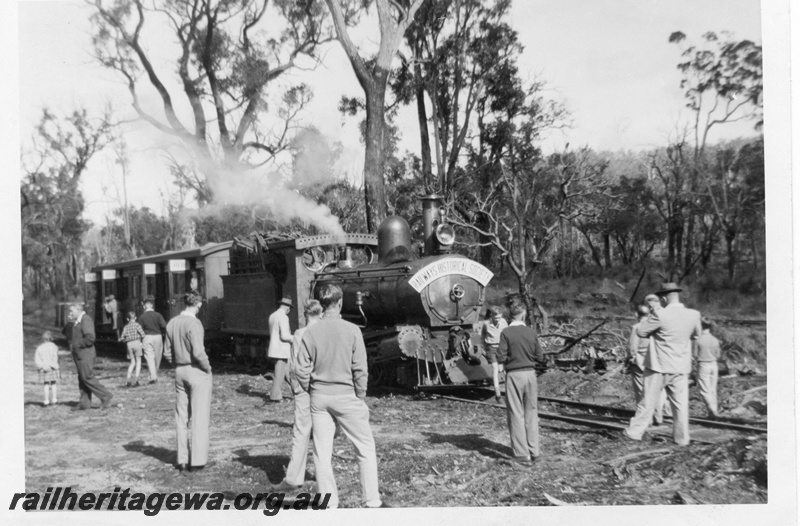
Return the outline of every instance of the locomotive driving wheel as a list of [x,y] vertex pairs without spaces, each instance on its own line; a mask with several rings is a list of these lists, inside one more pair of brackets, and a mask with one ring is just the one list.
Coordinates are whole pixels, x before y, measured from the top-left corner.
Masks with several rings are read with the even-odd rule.
[[368,390],[372,390],[387,386],[396,386],[396,365],[393,363],[381,363],[379,364],[369,364]]

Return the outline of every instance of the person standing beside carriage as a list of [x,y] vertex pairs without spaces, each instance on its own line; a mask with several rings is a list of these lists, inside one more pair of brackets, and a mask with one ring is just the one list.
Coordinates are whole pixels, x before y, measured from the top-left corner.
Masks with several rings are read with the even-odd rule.
[[273,383],[269,398],[270,402],[281,402],[283,398],[282,391],[284,381],[288,381],[288,361],[290,357],[293,338],[290,328],[288,314],[293,307],[291,299],[284,296],[280,302],[278,309],[270,315],[268,322],[270,337],[268,352],[268,356],[274,363]]
[[[208,461],[210,413],[212,390],[212,370],[204,346],[204,328],[197,315],[202,305],[203,298],[197,293],[189,292],[184,295],[185,308],[179,315],[172,318],[166,328],[167,336],[164,355],[175,367],[175,378],[176,400],[175,415],[177,431],[177,467],[180,472],[203,469]],[[189,423],[191,419],[191,441],[189,437]]]
[[96,357],[95,341],[96,335],[94,323],[90,316],[86,315],[83,304],[74,304],[69,307],[71,323],[66,324],[63,331],[69,341],[78,376],[78,384],[80,392],[80,399],[76,410],[86,410],[91,408],[93,394],[101,400],[101,409],[107,409],[113,396],[99,381],[94,375],[94,364]]
[[156,383],[158,379],[158,372],[162,358],[163,352],[163,336],[168,325],[162,315],[154,310],[155,298],[152,296],[147,296],[143,303],[145,311],[139,318],[138,321],[144,331],[145,335],[142,342],[143,351],[143,355],[147,364],[150,377],[149,383],[152,384]]

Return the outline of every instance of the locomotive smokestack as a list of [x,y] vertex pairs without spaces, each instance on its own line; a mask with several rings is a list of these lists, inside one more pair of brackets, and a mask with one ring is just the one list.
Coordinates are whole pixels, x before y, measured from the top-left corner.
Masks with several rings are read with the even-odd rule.
[[424,236],[424,255],[433,255],[437,250],[437,241],[435,237],[435,228],[440,219],[440,211],[443,201],[443,197],[435,194],[432,194],[421,198],[422,202],[422,209]]
[[384,263],[393,263],[410,260],[412,258],[411,245],[411,237],[410,228],[406,220],[399,216],[389,216],[381,222],[378,231],[378,254],[379,262]]

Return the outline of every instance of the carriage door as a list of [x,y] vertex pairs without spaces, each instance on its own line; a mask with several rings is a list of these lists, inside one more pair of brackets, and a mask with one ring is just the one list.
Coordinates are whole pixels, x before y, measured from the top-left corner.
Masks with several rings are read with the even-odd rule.
[[102,295],[100,306],[102,310],[102,325],[112,325],[113,322],[111,314],[108,313],[104,307],[106,302],[105,299],[110,295],[114,295],[118,302],[118,308],[123,307],[119,301],[119,296],[117,288],[117,282],[120,273],[116,270],[110,269],[102,270],[102,281],[101,285]]
[[169,271],[164,267],[162,272],[159,272],[155,263],[152,268],[155,273],[153,277],[153,281],[155,289],[155,310],[161,314],[166,320],[170,320],[170,315],[171,309],[170,304],[171,298],[169,288]]
[[[84,301],[85,311],[96,324],[100,321],[96,316],[98,313],[98,303],[100,299],[98,296],[99,282],[97,273],[90,272],[84,274]],[[102,302],[99,303],[100,311],[102,311]],[[63,322],[66,323],[66,316]]]
[[143,311],[142,302],[144,298],[142,295],[142,281],[143,277],[141,269],[136,268],[128,269],[129,276],[127,280],[128,290],[128,294],[126,302],[126,310],[135,312],[136,316],[140,316]]
[[156,263],[144,263],[142,269],[141,296],[143,300],[150,296],[156,297]]
[[168,278],[170,319],[175,316],[179,315],[183,310],[185,306],[183,303],[183,297],[187,289],[187,280],[188,262],[184,259],[177,259],[179,260],[169,259],[167,269]]

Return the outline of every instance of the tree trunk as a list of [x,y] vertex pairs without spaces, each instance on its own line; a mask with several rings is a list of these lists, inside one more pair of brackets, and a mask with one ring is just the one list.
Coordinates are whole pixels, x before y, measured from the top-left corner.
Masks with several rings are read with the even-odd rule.
[[388,72],[377,74],[366,97],[367,106],[365,166],[364,170],[365,184],[365,199],[367,228],[369,233],[376,233],[378,225],[386,216],[387,212],[384,181],[385,147],[384,143],[385,123],[384,117],[386,81]]
[[735,278],[736,256],[734,246],[736,235],[736,230],[732,228],[727,228],[725,234],[727,254],[727,271],[729,280],[731,281]]
[[683,261],[684,274],[688,274],[694,261],[694,234],[695,218],[693,213],[690,214],[687,220],[685,238],[684,263]]
[[612,263],[611,258],[610,239],[610,235],[605,231],[602,235],[603,241],[603,252],[605,268],[607,269],[611,269]]
[[426,191],[431,187],[432,179],[432,165],[431,148],[427,120],[427,115],[424,97],[425,91],[422,82],[422,74],[420,64],[415,64],[415,75],[417,79],[416,97],[417,107],[417,113],[420,131],[421,151],[421,156],[423,175],[423,180],[426,187]]
[[592,257],[597,266],[602,270],[603,266],[600,258],[599,251],[592,242],[590,236],[584,230],[580,230],[586,239],[589,246]]

